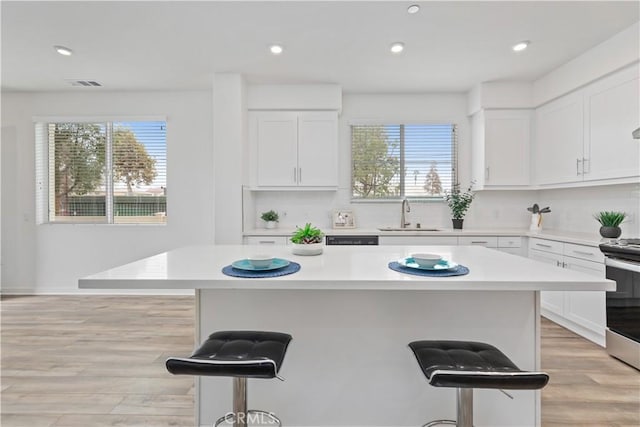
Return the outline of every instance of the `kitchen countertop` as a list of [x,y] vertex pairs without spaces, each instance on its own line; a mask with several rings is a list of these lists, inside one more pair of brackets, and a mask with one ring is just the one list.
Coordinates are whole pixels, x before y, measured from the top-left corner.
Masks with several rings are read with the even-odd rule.
[[[409,290],[486,291],[499,290],[522,291],[555,290],[615,290],[615,282],[567,269],[542,268],[539,262],[481,247],[461,246],[327,246],[321,256],[293,256],[289,246],[280,245],[269,247],[269,254],[300,263],[302,267],[298,273],[280,277],[256,279],[237,278],[226,276],[221,272],[222,268],[234,261],[265,252],[264,245],[212,245],[185,247],[160,254],[80,279],[78,285],[83,288],[150,289],[266,289],[379,290]],[[427,277],[405,274],[390,270],[386,264],[416,252],[434,252],[469,268],[471,272],[466,276],[445,277]]]
[[[537,232],[533,232],[523,228],[468,229],[456,230],[443,228],[438,231],[385,231],[374,228],[356,228],[352,229],[322,229],[326,235],[351,235],[404,236],[513,236],[532,237],[590,246],[596,247],[605,240],[597,232],[591,233],[571,232],[556,230],[548,230],[544,229]],[[295,230],[294,228],[279,228],[277,229],[253,229],[244,231],[242,236],[291,236]]]

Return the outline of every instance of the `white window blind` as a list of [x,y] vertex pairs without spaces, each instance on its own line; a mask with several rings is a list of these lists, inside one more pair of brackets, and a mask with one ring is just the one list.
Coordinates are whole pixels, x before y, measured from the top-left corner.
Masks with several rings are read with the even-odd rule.
[[162,121],[90,122],[60,121],[36,124],[36,172],[38,216],[39,222],[94,223],[166,223],[166,123]]
[[391,125],[351,125],[352,160],[352,199],[398,199],[402,198],[441,199],[457,180],[457,145],[456,126],[452,124],[395,124]]

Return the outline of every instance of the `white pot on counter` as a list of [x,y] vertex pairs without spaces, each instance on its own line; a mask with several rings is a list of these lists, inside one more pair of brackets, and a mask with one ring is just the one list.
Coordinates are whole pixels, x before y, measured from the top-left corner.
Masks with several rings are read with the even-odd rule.
[[314,255],[320,255],[323,251],[324,243],[320,243],[302,244],[291,243],[292,249],[292,253],[295,255],[309,256]]

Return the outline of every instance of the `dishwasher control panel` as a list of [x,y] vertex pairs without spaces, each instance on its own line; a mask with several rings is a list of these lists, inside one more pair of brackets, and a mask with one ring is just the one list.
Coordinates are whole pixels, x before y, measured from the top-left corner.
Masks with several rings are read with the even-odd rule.
[[326,245],[352,245],[356,246],[375,245],[379,245],[379,237],[376,235],[357,235],[352,236],[346,235],[326,235]]

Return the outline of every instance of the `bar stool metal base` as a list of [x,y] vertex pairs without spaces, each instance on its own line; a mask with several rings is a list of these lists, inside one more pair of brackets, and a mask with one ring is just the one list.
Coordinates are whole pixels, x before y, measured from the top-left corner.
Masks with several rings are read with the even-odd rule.
[[262,415],[267,417],[274,422],[273,424],[281,427],[281,423],[280,419],[270,412],[259,410],[247,410],[247,377],[235,377],[233,380],[233,412],[228,413],[221,417],[215,422],[214,427],[218,427],[221,423],[233,423],[233,427],[249,427],[249,421],[253,419],[252,415]]
[[426,423],[421,427],[431,427],[437,425],[455,425],[458,427],[473,427],[473,388],[457,388],[456,398],[457,408],[457,421],[451,420],[437,420]]

